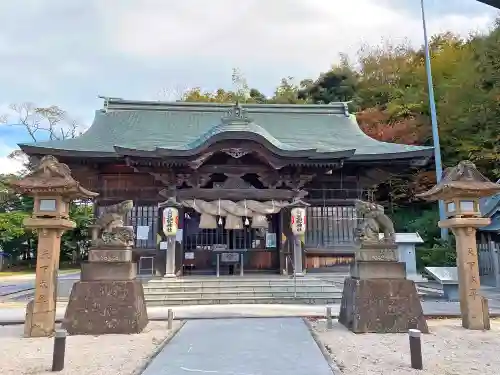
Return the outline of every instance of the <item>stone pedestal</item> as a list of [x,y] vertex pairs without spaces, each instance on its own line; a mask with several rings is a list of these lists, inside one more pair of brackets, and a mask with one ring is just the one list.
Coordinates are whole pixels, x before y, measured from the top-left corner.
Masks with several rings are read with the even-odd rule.
[[413,281],[404,279],[369,279],[361,280],[350,277],[345,280],[339,318],[339,322],[355,333],[399,333],[406,332],[413,327],[425,333],[429,331],[422,309],[419,297]]
[[351,276],[345,280],[339,318],[339,322],[355,333],[395,333],[406,332],[412,328],[416,328],[427,334],[428,329],[415,284],[412,280],[407,280],[405,264],[397,261],[396,245],[381,243],[373,243],[371,244],[363,244],[357,253],[355,262],[351,267]]
[[25,337],[47,337],[53,334],[55,327],[55,320],[57,296],[57,277],[59,265],[59,258],[61,242],[61,236],[65,230],[72,229],[75,224],[71,221],[63,219],[51,219],[29,218],[24,221],[25,226],[37,230],[38,234],[38,241],[34,300],[27,305],[24,331]]
[[148,319],[144,296],[143,286],[140,280],[136,280],[136,265],[132,261],[132,250],[128,249],[91,249],[89,253],[89,262],[82,265],[81,281],[74,283],[63,323],[63,327],[71,334],[89,334],[93,335],[108,334],[123,334],[140,333],[148,323]]
[[484,226],[489,224],[490,218],[479,218],[454,218],[438,222],[440,228],[451,228],[456,238],[457,262],[461,314],[463,327],[472,330],[484,330],[486,322],[484,318],[489,312],[483,310],[484,306],[482,301],[482,297],[479,293],[480,287],[480,283],[476,237],[476,228]]

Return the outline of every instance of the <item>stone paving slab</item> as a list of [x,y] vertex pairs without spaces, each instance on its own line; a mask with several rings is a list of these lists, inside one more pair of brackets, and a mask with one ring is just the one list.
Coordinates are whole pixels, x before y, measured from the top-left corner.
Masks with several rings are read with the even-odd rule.
[[302,319],[298,318],[277,318],[275,319],[241,319],[219,320],[198,320],[188,321],[176,335],[155,358],[143,373],[143,375],[182,375],[196,373],[235,375],[255,375],[259,374],[274,375],[333,375],[332,370]]

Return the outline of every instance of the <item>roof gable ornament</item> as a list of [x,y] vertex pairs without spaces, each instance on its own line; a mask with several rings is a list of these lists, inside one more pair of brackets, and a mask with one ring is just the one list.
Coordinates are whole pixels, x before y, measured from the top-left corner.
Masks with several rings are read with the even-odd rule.
[[227,149],[223,149],[222,152],[223,152],[235,159],[238,159],[250,153],[250,151],[242,148],[229,148]]
[[239,102],[235,102],[237,103],[227,111],[222,118],[222,123],[241,122],[249,123],[253,121],[252,120],[248,115],[248,114],[247,110],[242,107]]

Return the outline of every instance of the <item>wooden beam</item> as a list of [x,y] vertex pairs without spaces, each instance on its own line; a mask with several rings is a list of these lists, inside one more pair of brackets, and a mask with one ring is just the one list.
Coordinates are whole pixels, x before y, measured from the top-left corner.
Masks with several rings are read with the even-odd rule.
[[253,200],[259,200],[263,201],[272,200],[291,200],[295,198],[304,198],[308,193],[304,191],[295,191],[283,189],[213,189],[193,188],[191,189],[170,190],[168,189],[161,190],[159,194],[166,198],[169,198],[175,196],[178,200],[195,199],[200,199],[208,201],[215,201],[219,199],[232,200],[237,201],[246,199]]
[[271,167],[263,165],[202,165],[197,171],[202,174],[220,174],[237,175],[242,176],[246,174],[254,173],[258,174],[269,171],[274,171]]

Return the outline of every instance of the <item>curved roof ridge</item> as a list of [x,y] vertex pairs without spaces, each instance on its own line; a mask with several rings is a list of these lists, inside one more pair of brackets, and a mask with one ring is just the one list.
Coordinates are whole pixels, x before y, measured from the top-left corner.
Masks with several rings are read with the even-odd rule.
[[261,126],[252,121],[246,122],[223,122],[214,126],[204,133],[200,135],[197,139],[188,143],[181,148],[184,149],[193,149],[202,145],[208,141],[213,137],[219,134],[228,132],[236,134],[247,133],[252,133],[264,138],[274,146],[282,150],[287,150],[291,151],[296,150],[310,150],[310,148],[305,148],[293,146],[278,140],[274,136]]

